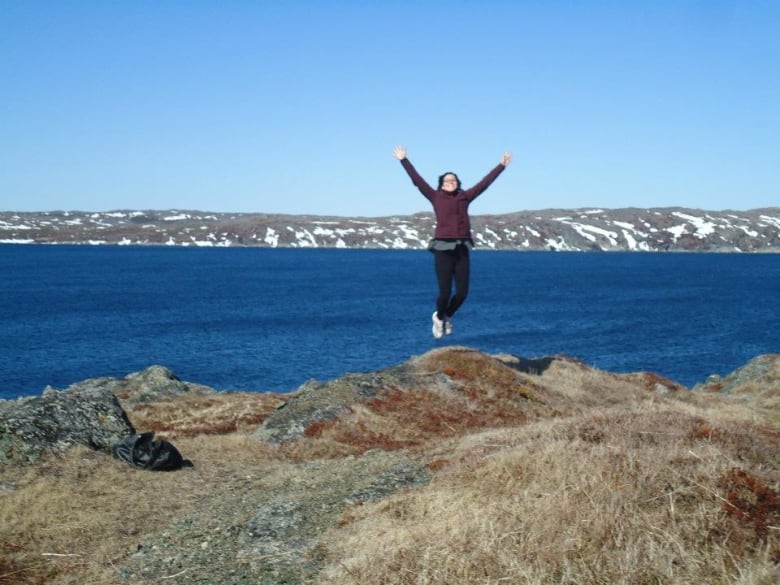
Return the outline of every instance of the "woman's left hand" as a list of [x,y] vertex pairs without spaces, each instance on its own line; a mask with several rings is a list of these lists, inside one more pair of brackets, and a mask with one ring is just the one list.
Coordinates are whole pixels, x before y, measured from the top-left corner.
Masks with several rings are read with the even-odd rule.
[[507,151],[503,153],[501,164],[505,165],[503,166],[507,166],[511,163],[512,157],[511,153]]

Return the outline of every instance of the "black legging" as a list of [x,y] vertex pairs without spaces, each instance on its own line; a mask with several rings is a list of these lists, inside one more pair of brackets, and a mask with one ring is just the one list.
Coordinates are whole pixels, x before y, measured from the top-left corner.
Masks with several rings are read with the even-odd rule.
[[[470,259],[468,246],[460,244],[453,250],[435,250],[435,268],[439,289],[436,306],[438,318],[452,317],[465,300],[468,294],[470,274]],[[453,280],[455,284],[455,294],[451,297]]]

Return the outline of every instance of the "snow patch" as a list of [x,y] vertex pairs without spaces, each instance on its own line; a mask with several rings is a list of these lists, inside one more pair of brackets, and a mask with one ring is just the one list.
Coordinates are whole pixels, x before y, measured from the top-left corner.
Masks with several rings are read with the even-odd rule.
[[687,221],[695,228],[694,234],[697,238],[702,239],[711,234],[714,233],[715,224],[699,217],[689,215],[679,212],[674,212],[671,214]]
[[768,225],[773,226],[779,229],[780,229],[780,218],[764,215],[760,215],[759,218],[763,221],[767,222]]
[[686,223],[681,225],[666,228],[666,231],[670,232],[674,237],[675,242],[678,238],[687,233]]
[[5,222],[0,222],[0,229],[9,230],[30,230],[35,228],[24,224],[16,225]]
[[278,246],[279,239],[279,235],[272,227],[267,227],[266,234],[263,241],[270,246],[274,247],[274,248]]
[[545,241],[548,249],[556,251],[578,251],[578,249],[569,245],[564,239],[563,236],[558,236],[560,237],[556,240],[549,238]]

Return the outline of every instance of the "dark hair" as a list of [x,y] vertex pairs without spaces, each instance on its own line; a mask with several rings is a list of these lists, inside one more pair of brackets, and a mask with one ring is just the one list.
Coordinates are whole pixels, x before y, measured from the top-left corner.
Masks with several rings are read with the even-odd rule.
[[455,177],[457,184],[457,190],[460,191],[461,189],[461,182],[459,178],[456,173],[451,172],[447,172],[439,176],[438,183],[438,189],[441,190],[443,185],[443,183],[445,176],[449,175],[453,175]]

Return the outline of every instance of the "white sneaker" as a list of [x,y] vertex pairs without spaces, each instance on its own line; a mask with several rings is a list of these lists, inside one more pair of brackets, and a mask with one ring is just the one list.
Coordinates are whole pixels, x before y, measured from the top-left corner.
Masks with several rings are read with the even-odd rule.
[[444,322],[444,334],[447,335],[451,335],[452,333],[453,327],[451,317],[446,316]]
[[444,321],[440,320],[437,315],[435,310],[432,316],[432,331],[433,335],[436,339],[440,339],[444,334]]

